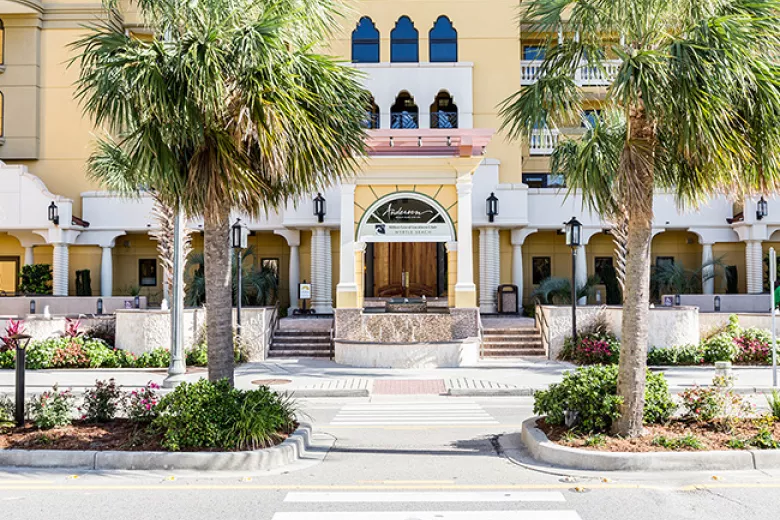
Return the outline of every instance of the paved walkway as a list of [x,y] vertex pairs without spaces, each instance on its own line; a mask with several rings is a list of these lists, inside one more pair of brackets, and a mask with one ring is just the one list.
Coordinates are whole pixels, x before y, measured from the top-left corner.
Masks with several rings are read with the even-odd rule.
[[[410,389],[421,384],[413,381],[436,381],[435,385],[443,384],[445,394],[468,396],[493,395],[529,395],[536,389],[546,388],[549,384],[560,381],[564,372],[575,367],[568,363],[532,359],[485,361],[474,367],[433,369],[372,369],[343,366],[327,360],[303,359],[286,359],[242,365],[236,369],[236,385],[241,388],[254,388],[258,384],[269,383],[278,390],[290,391],[301,397],[343,397],[372,395],[377,381],[407,381],[395,384],[399,393],[413,393]],[[166,375],[165,370],[127,369],[91,369],[87,370],[40,370],[27,372],[27,392],[41,392],[56,383],[61,387],[70,387],[77,391],[94,384],[95,380],[114,378],[121,385],[127,387],[141,386],[150,381],[161,383]],[[670,367],[662,369],[673,391],[678,392],[695,384],[708,385],[714,374],[714,367]],[[772,382],[771,368],[734,368],[737,389],[744,393],[769,392]],[[0,370],[0,393],[13,393],[14,370]],[[195,369],[186,376],[193,381],[205,376],[205,371]]]

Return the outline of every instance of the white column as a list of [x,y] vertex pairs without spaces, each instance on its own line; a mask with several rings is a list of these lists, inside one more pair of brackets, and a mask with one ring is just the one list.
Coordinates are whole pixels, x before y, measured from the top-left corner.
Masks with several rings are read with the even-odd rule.
[[58,296],[68,296],[69,261],[69,253],[68,244],[64,243],[53,243],[53,295]]
[[[586,249],[585,245],[581,245],[577,248],[576,261],[576,275],[575,286],[578,288],[584,286],[587,282],[588,275]],[[587,305],[587,297],[581,297],[576,304],[580,305]]]
[[331,286],[332,280],[331,237],[329,228],[317,227],[313,229],[312,248],[312,277],[313,291],[312,306],[318,314],[330,314],[333,312],[332,303],[332,290]]
[[763,262],[762,245],[760,241],[750,240],[746,242],[746,263],[747,285],[747,290],[749,294],[760,294],[763,290]]
[[101,297],[112,297],[113,281],[112,249],[113,247],[102,247],[101,268]]
[[24,261],[24,265],[33,265],[34,263],[34,253],[33,246],[27,246],[29,247],[24,247],[25,252]]
[[702,266],[705,266],[702,271],[702,292],[709,295],[714,294],[715,281],[713,274],[714,266],[710,265],[708,266],[713,260],[713,245],[705,242],[702,246]]
[[[458,216],[458,233],[457,280],[455,289],[456,295],[456,305],[461,306],[472,306],[476,304],[474,300],[476,289],[473,278],[472,214],[472,181],[469,173],[467,177],[457,182],[458,206],[457,212]],[[468,300],[458,303],[458,293]]]
[[288,273],[290,306],[288,310],[288,315],[292,316],[293,311],[298,308],[298,291],[300,280],[300,260],[299,245],[290,245],[289,275]]
[[357,293],[358,289],[356,281],[355,266],[354,218],[355,210],[354,202],[355,196],[355,184],[344,183],[341,188],[340,239],[340,263],[339,282],[337,286],[337,307],[349,308],[357,304]]
[[522,245],[513,243],[512,266],[512,283],[518,288],[518,298],[520,302],[522,302],[523,294],[523,285],[524,281],[523,276],[523,268]]
[[480,295],[479,302],[480,312],[489,314],[497,312],[497,290],[500,279],[500,254],[499,231],[496,227],[480,228]]

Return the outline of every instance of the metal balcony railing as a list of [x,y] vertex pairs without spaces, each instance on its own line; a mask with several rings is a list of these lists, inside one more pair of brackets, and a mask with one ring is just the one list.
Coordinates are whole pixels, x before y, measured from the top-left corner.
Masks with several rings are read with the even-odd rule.
[[380,129],[380,115],[378,112],[368,111],[366,113],[366,117],[363,122],[363,127],[367,129]]
[[559,139],[559,130],[537,130],[530,135],[529,140],[530,155],[537,156],[551,155],[552,154]]
[[[603,62],[603,69],[585,64],[581,65],[577,70],[575,74],[575,83],[580,86],[608,86],[614,78],[621,64],[621,60],[607,60]],[[521,60],[521,85],[530,85],[536,82],[541,73],[542,60]]]
[[434,129],[443,129],[458,128],[458,112],[452,112],[438,111],[430,113],[430,127]]
[[391,129],[415,129],[419,128],[419,113],[403,112],[391,112]]

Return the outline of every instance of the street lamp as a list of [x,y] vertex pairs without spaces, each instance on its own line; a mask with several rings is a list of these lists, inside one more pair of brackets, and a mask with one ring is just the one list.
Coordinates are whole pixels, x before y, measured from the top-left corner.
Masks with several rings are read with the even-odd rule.
[[498,207],[499,200],[492,191],[490,195],[486,200],[486,212],[490,223],[494,222],[495,216],[499,215],[499,205]]
[[48,220],[55,225],[59,225],[58,207],[53,200],[48,207]]
[[32,336],[21,333],[17,333],[7,338],[13,341],[16,352],[15,371],[16,375],[15,388],[15,420],[16,426],[20,427],[24,425],[24,408],[25,384],[26,349]]
[[242,298],[242,251],[247,245],[244,230],[239,218],[231,228],[232,246],[235,252],[236,258],[236,273],[237,295],[237,337],[241,337],[241,320]]
[[768,202],[762,196],[757,203],[756,217],[759,221],[768,216]]
[[581,238],[582,224],[573,216],[571,220],[565,223],[565,238],[566,244],[571,248],[572,254],[572,272],[571,289],[572,311],[572,341],[576,343],[577,338],[576,317],[577,294],[576,283],[576,260],[577,250],[581,243]]
[[319,223],[323,223],[326,212],[326,200],[320,192],[314,199],[314,215],[317,216]]

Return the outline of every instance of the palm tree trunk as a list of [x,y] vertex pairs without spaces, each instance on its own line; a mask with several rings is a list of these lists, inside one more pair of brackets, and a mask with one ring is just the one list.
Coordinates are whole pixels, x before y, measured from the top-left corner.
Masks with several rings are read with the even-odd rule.
[[227,378],[232,386],[234,382],[234,368],[232,310],[232,267],[230,253],[230,226],[229,221],[230,213],[229,204],[224,204],[215,211],[205,213],[204,218],[204,252],[206,295],[208,362],[209,380],[214,381]]

